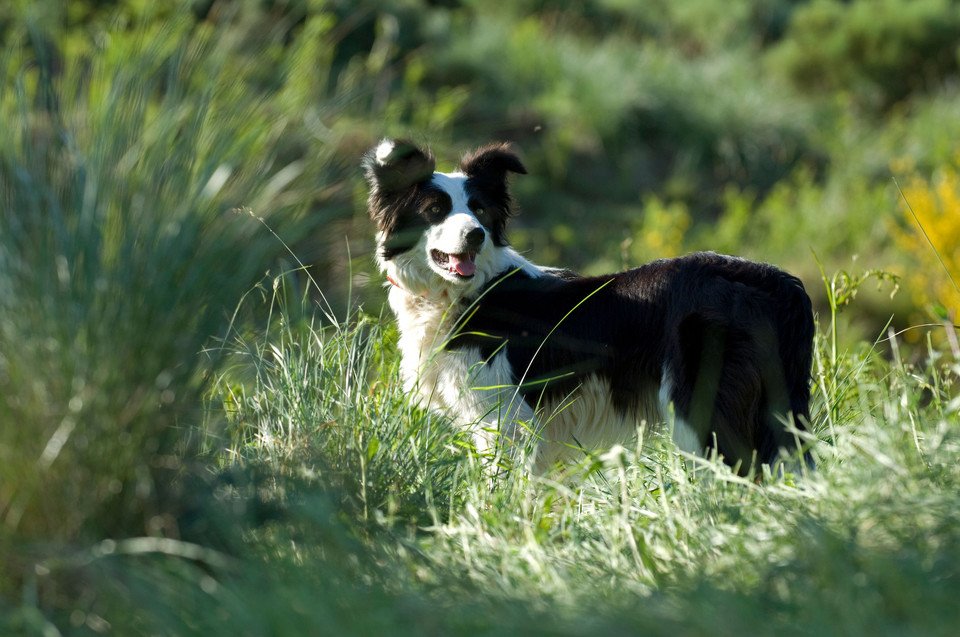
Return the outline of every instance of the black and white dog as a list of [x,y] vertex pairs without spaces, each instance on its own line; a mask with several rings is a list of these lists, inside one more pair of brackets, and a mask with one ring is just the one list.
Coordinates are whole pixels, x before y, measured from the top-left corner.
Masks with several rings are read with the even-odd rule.
[[673,428],[673,437],[680,449],[699,454],[715,451],[743,473],[775,462],[781,449],[796,450],[798,442],[787,423],[801,429],[808,419],[809,387],[814,326],[810,300],[798,279],[774,267],[707,252],[656,261],[626,272],[582,278],[568,271],[536,266],[519,255],[507,242],[505,225],[512,212],[507,173],[527,173],[520,160],[506,145],[490,145],[465,155],[457,172],[436,173],[434,155],[406,140],[384,140],[363,159],[370,190],[368,208],[377,229],[377,260],[392,286],[388,300],[399,321],[402,375],[407,389],[470,428],[479,451],[486,452],[517,444],[532,450],[533,468],[541,472],[561,460],[631,439],[642,426]]

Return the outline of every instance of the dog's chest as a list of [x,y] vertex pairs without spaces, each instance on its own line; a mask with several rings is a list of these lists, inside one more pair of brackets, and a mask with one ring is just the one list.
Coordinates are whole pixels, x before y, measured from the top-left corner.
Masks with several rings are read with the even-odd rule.
[[475,367],[480,360],[479,352],[472,352],[468,355],[461,352],[454,353],[444,350],[444,345],[448,340],[456,319],[446,305],[434,302],[424,297],[416,297],[395,288],[390,295],[390,304],[397,318],[400,333],[399,344],[401,356],[401,371],[405,388],[409,392],[417,392],[426,400],[434,404],[438,402],[449,403],[442,395],[451,393],[449,388],[441,387],[453,383],[464,387],[465,378],[456,383],[457,374],[464,375],[465,371]]

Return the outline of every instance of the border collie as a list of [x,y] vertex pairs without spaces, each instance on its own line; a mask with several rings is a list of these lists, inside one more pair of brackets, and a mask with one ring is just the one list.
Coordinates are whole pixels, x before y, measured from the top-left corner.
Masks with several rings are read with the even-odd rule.
[[669,427],[679,448],[694,454],[715,453],[744,474],[774,463],[782,450],[795,451],[799,443],[789,425],[801,429],[809,419],[809,387],[814,327],[811,304],[800,280],[772,266],[708,252],[661,260],[623,272],[590,278],[532,264],[508,245],[504,225],[513,212],[507,174],[526,174],[524,166],[507,144],[488,145],[466,155],[455,173],[436,172],[433,154],[409,141],[387,139],[366,154],[363,165],[370,190],[368,208],[377,229],[377,262],[392,286],[388,298],[399,324],[402,374],[406,390],[470,428],[478,450],[484,454],[517,445],[531,451],[532,468],[539,473],[585,452],[629,441],[641,427]]

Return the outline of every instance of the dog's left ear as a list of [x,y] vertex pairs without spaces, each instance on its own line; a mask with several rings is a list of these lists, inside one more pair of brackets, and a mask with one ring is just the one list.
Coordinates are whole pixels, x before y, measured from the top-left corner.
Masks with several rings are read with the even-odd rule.
[[461,169],[468,177],[499,185],[506,189],[506,177],[508,172],[523,174],[528,173],[519,158],[512,150],[508,143],[499,143],[482,147],[464,156],[461,162]]

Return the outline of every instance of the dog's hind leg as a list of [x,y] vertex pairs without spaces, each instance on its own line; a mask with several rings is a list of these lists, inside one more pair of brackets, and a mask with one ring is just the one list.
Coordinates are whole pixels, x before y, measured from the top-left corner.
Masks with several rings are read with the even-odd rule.
[[[671,360],[670,398],[682,429],[675,423],[674,436],[679,445],[678,431],[704,448],[714,447],[728,465],[737,466],[741,475],[760,470],[762,464],[774,465],[781,457],[781,450],[793,451],[798,445],[789,427],[792,422],[802,429],[802,424],[794,419],[806,416],[803,379],[791,383],[780,353],[782,348],[776,331],[771,323],[755,313],[738,317],[737,321],[727,321],[723,316],[692,312],[680,322],[676,347]],[[804,408],[799,415],[792,410],[797,405]],[[685,446],[689,451],[690,441]]]

